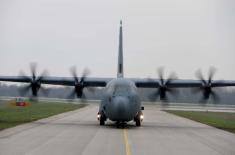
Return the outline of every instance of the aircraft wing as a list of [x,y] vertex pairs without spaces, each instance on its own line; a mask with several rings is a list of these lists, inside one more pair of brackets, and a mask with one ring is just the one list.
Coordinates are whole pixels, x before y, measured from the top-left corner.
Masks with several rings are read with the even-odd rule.
[[30,79],[28,78],[26,78],[22,76],[0,76],[0,81],[13,82],[21,82],[26,83],[30,82]]
[[[41,84],[61,85],[68,86],[74,86],[74,78],[70,77],[58,78],[60,77],[46,77],[48,78],[43,78],[41,82],[43,83]],[[113,78],[88,78],[88,77],[84,79],[84,86],[87,87],[105,87],[107,83],[108,82]],[[78,79],[80,79],[79,76]]]
[[[199,80],[171,80],[168,84],[167,82],[167,87],[172,88],[185,88],[196,87],[200,87],[205,86],[208,82],[209,81],[205,81],[205,83]],[[137,87],[142,88],[156,88],[160,87],[160,79],[129,79],[131,80],[135,83]],[[235,86],[235,81],[233,80],[214,80],[212,81],[211,82],[211,87],[222,87]]]
[[[41,84],[57,85],[68,86],[74,86],[74,78],[72,77],[43,77],[40,81]],[[172,81],[167,84],[168,87],[175,88],[182,88],[195,87],[199,87],[203,86],[203,85],[202,81],[198,80],[180,80],[176,79],[178,80],[170,80]],[[160,87],[160,79],[152,79],[142,78],[144,79],[138,78],[127,78],[132,81],[136,84],[137,87],[142,88],[155,88]],[[87,87],[105,87],[107,83],[113,79],[114,78],[98,78],[87,77],[84,81],[84,86]],[[22,76],[0,76],[0,81],[13,82],[31,83],[31,76],[26,77]],[[235,81],[233,80],[214,80],[210,83],[212,87],[220,87],[235,86]],[[80,79],[79,76],[78,79]]]
[[173,95],[177,93],[176,89],[174,88],[194,88],[194,91],[197,92],[202,91],[203,95],[202,99],[200,100],[204,101],[210,98],[211,95],[214,100],[219,100],[219,96],[212,90],[212,88],[217,87],[222,87],[235,86],[235,81],[223,80],[211,80],[213,79],[207,80],[202,79],[200,80],[182,80],[164,79],[132,79],[132,81],[134,81],[137,87],[142,88],[157,88],[156,92],[149,96],[150,100],[156,100],[158,96],[160,96],[160,100],[167,100],[166,92],[172,93]]
[[[44,77],[39,80],[40,84],[61,85],[64,86],[74,86],[75,82],[75,79],[72,77]],[[84,79],[84,86],[87,87],[105,87],[108,81],[109,81],[113,78],[88,78],[88,77]],[[13,82],[30,83],[32,82],[32,77],[30,76],[0,76],[0,81]],[[80,79],[80,77],[76,77],[79,79]],[[37,79],[36,80],[37,82]]]

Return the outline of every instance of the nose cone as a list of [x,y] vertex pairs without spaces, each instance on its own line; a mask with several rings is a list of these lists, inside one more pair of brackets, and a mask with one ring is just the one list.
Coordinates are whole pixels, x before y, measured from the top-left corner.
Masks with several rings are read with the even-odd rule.
[[125,97],[115,97],[113,101],[113,107],[117,113],[123,114],[127,112],[128,108],[129,100]]
[[119,96],[113,98],[111,103],[110,104],[109,108],[107,112],[109,116],[108,116],[111,120],[116,121],[129,121],[133,119],[133,117],[131,113],[131,107],[129,99],[127,97]]

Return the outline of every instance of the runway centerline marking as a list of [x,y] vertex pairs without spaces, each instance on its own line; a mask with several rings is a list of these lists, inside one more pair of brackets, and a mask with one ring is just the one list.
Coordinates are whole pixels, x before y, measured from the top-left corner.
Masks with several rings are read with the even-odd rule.
[[128,137],[128,130],[127,129],[123,129],[124,140],[125,148],[126,155],[131,155],[131,151],[129,146]]

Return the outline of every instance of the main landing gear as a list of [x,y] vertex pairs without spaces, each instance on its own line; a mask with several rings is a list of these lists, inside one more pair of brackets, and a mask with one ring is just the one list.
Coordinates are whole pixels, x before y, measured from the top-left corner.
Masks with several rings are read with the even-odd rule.
[[137,127],[141,126],[141,124],[144,118],[144,116],[141,110],[139,113],[138,111],[138,113],[134,119],[135,123],[136,121],[136,126],[139,126]]
[[102,111],[101,113],[99,112],[98,111],[97,118],[99,121],[101,126],[105,125],[106,117]]

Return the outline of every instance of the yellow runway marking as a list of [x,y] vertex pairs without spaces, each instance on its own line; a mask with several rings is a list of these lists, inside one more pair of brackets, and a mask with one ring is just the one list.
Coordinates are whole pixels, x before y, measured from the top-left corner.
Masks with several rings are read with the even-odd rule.
[[127,129],[123,129],[124,140],[125,148],[126,155],[131,155],[131,151],[129,146],[128,137],[128,130]]

